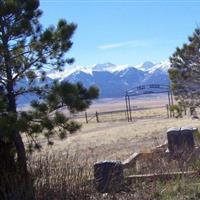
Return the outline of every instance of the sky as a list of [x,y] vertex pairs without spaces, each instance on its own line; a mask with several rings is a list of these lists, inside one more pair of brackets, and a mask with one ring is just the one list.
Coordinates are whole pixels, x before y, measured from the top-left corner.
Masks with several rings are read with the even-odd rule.
[[195,28],[200,27],[200,1],[194,0],[172,0],[109,0],[40,0],[40,4],[43,14],[41,21],[44,27],[56,24],[60,18],[64,18],[69,22],[73,22],[78,25],[77,29],[72,39],[73,43],[73,47],[67,55],[76,59],[74,65],[81,65],[86,66],[99,63],[105,63],[110,62],[114,64],[125,64],[136,65],[147,61],[151,61],[155,63],[168,59],[175,51],[177,46],[181,47],[184,42],[186,44],[188,36],[192,34]]

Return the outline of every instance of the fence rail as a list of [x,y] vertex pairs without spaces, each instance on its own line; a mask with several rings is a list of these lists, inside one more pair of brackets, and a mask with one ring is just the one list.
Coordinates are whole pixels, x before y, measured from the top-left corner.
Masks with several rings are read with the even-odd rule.
[[[93,112],[84,112],[75,114],[70,117],[70,119],[82,120],[82,122],[91,123],[91,122],[95,122],[100,123],[98,122],[117,121],[124,121],[128,119],[127,114],[127,110],[125,109],[121,109],[119,110],[115,110],[100,112],[97,111],[92,113]],[[166,112],[166,106],[158,106],[156,107],[137,108],[133,108],[131,112],[132,112],[133,120],[141,119],[146,118],[162,117],[168,117],[168,112]],[[152,112],[151,114],[150,110],[155,110],[157,109],[162,109],[162,111],[160,112]]]

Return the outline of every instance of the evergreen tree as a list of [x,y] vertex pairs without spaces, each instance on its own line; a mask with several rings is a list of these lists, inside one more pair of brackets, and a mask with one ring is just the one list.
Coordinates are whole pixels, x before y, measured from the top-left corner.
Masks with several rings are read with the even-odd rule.
[[186,45],[185,43],[181,48],[177,48],[175,53],[174,53],[170,59],[171,63],[171,67],[169,70],[169,75],[171,80],[172,86],[173,91],[176,98],[185,106],[192,107],[196,107],[200,105],[200,71],[200,30],[198,27],[194,32],[194,33],[190,38],[189,36],[189,41]]
[[[60,83],[56,82],[50,87],[45,83],[47,69],[61,70],[67,64],[73,63],[73,58],[66,58],[66,52],[71,48],[72,44],[71,38],[76,28],[75,24],[69,23],[65,20],[60,20],[56,26],[50,26],[44,30],[39,20],[43,12],[39,8],[39,0],[0,0],[0,160],[0,199],[34,199],[33,193],[30,193],[32,184],[27,168],[27,161],[26,148],[23,141],[23,136],[27,137],[29,142],[28,149],[30,153],[35,149],[40,149],[41,147],[37,138],[38,134],[44,134],[47,139],[49,145],[54,144],[51,137],[57,133],[62,140],[68,133],[72,133],[81,127],[80,125],[66,118],[63,114],[59,112],[59,108],[66,106],[72,112],[81,111],[89,107],[91,100],[98,97],[98,89],[94,87],[87,89],[81,84]],[[40,100],[31,103],[33,109],[29,111],[18,112],[16,101],[19,96],[34,93],[40,96]],[[5,174],[13,178],[17,175],[19,178],[7,184],[3,178]],[[25,85],[21,84],[24,80],[27,80]],[[39,79],[42,84],[37,84]]]

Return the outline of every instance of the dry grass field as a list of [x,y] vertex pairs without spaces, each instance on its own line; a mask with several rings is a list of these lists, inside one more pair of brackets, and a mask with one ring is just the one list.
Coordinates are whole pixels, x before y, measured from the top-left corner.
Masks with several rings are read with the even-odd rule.
[[[172,127],[189,126],[200,128],[200,120],[197,119],[193,120],[190,115],[182,118],[167,118],[166,106],[167,102],[166,96],[155,96],[153,97],[136,99],[131,102],[133,121],[128,123],[125,119],[125,112],[118,113],[111,117],[104,115],[99,116],[99,124],[94,119],[86,123],[84,118],[75,117],[75,120],[81,123],[83,128],[62,141],[54,137],[54,145],[50,146],[45,145],[47,140],[40,138],[44,148],[42,149],[41,154],[32,154],[29,160],[31,173],[34,175],[36,196],[38,200],[49,199],[60,199],[103,200],[101,199],[109,200],[113,199],[126,200],[143,199],[141,200],[158,199],[168,200],[185,199],[200,199],[200,183],[199,176],[183,176],[178,176],[171,180],[165,180],[149,179],[131,182],[125,181],[125,186],[122,192],[118,193],[103,194],[99,193],[95,190],[93,182],[87,180],[93,179],[93,165],[95,161],[110,160],[117,160],[124,161],[135,152],[143,151],[147,152],[152,148],[166,141],[166,133],[167,129]],[[126,177],[130,175],[144,173],[165,172],[186,169],[178,163],[173,161],[170,164],[168,159],[156,157],[145,157],[137,162],[138,169],[132,168],[125,169],[124,173]],[[97,101],[93,104],[87,112],[92,114],[96,112],[106,112],[116,110],[124,110],[125,106],[124,99],[109,99]],[[195,165],[194,168],[199,170],[199,165]],[[61,110],[67,115],[69,113],[65,110]]]
[[[95,121],[86,124],[84,120],[76,119],[79,121],[84,122],[81,130],[62,141],[56,139],[54,146],[43,148],[47,151],[57,151],[62,153],[71,152],[81,153],[81,154],[94,160],[101,160],[116,159],[122,160],[126,158],[134,152],[136,152],[149,149],[160,144],[166,140],[166,132],[168,128],[176,126],[189,126],[200,127],[200,120],[193,120],[188,115],[180,119],[172,118],[168,119],[167,116],[165,106],[167,102],[166,96],[155,97],[133,100],[132,104],[138,108],[144,107],[148,109],[143,110],[133,111],[132,113],[134,120],[131,122],[117,120],[113,121],[104,121],[100,119],[100,123],[96,123]],[[110,100],[95,102],[87,112],[115,110],[124,108],[124,99],[112,99]],[[163,105],[163,109],[159,107]]]

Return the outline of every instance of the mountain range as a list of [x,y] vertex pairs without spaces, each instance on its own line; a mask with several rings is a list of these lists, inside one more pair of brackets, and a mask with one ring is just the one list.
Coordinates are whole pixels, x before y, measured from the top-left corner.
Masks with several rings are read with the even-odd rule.
[[[64,81],[68,81],[72,83],[82,82],[86,88],[92,85],[97,86],[100,90],[100,98],[105,98],[124,97],[125,91],[139,85],[148,84],[158,84],[156,83],[165,84],[169,84],[168,70],[170,66],[170,61],[165,61],[155,64],[149,61],[142,64],[134,66],[128,65],[115,65],[111,63],[99,64],[88,66],[74,66],[66,67],[63,71],[59,72],[55,71],[49,71],[47,74],[48,79],[47,80],[50,84],[53,80]],[[18,103],[22,104],[33,99],[34,95],[33,96],[19,97]]]
[[100,90],[100,97],[105,98],[120,97],[124,96],[126,90],[130,89],[136,86],[146,84],[153,84],[157,83],[164,84],[169,84],[168,71],[170,65],[169,61],[165,61],[155,64],[149,61],[142,64],[134,66],[126,65],[115,65],[111,63],[99,64],[83,67],[84,66],[79,66],[72,68],[66,69],[62,72],[49,72],[48,77],[52,79],[57,79],[61,81],[68,81],[74,83],[79,81],[83,83],[87,87],[92,85],[96,85]]

